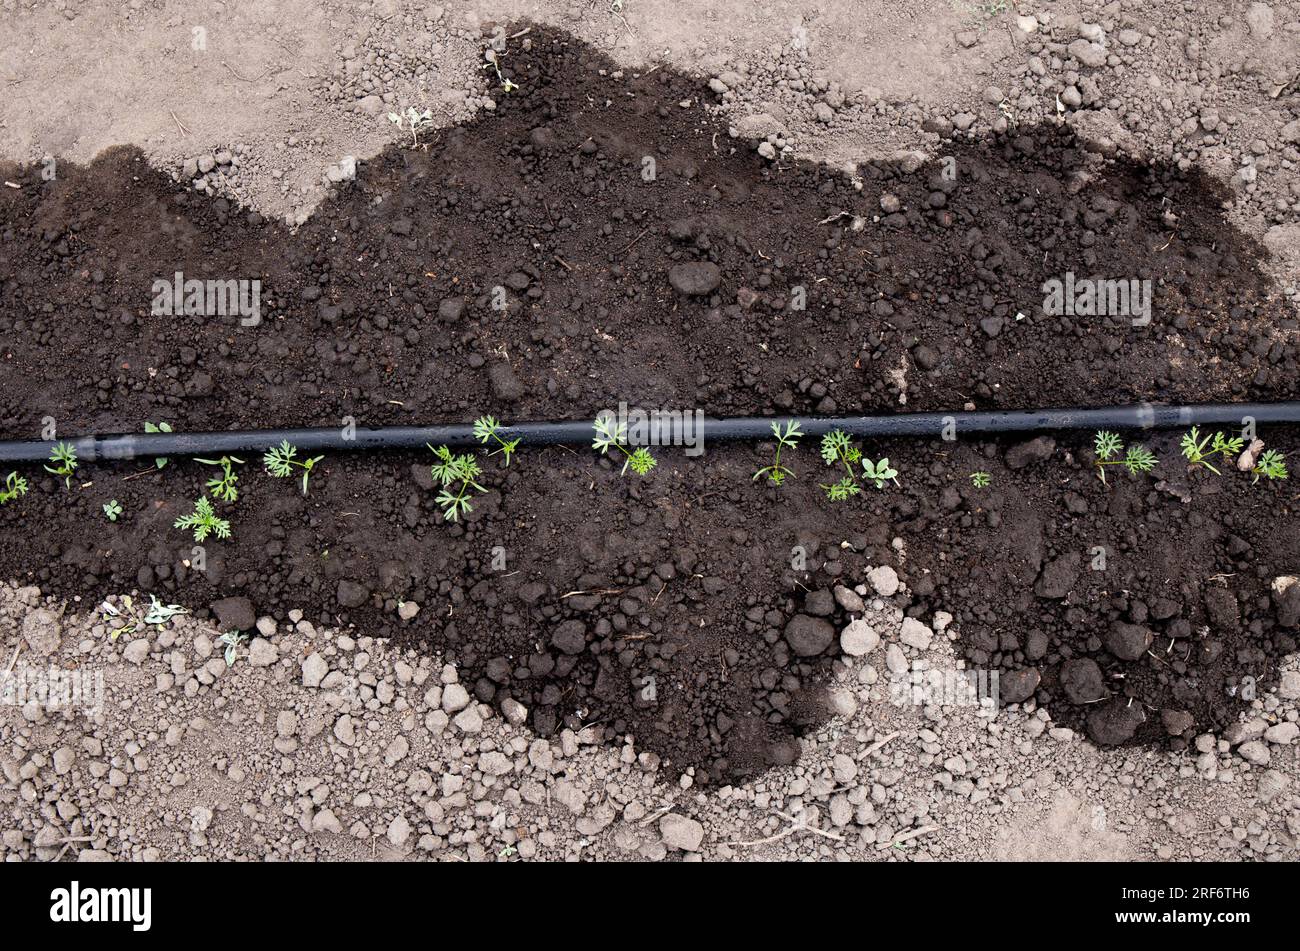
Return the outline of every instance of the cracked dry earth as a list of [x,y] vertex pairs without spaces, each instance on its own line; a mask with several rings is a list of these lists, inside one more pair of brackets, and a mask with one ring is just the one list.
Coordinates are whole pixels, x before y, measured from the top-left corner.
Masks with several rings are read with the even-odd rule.
[[[1098,748],[1029,699],[1004,706],[920,703],[896,684],[912,674],[962,668],[961,600],[944,601],[927,577],[939,564],[856,565],[834,590],[840,624],[826,658],[826,712],[797,738],[797,759],[725,785],[708,784],[625,735],[611,743],[596,726],[538,736],[521,704],[485,704],[440,653],[407,651],[358,627],[318,627],[299,609],[241,624],[253,633],[228,664],[214,624],[187,616],[122,631],[149,592],[120,592],[107,602],[52,599],[22,582],[0,588],[0,664],[22,678],[53,669],[103,675],[102,706],[53,710],[11,694],[0,707],[0,852],[6,860],[309,859],[558,860],[1295,859],[1300,827],[1300,659],[1293,653],[1220,730],[1190,734],[1181,747]],[[1013,5],[841,2],[814,11],[801,4],[627,2],[621,22],[588,2],[535,3],[528,13],[606,51],[629,72],[672,66],[697,74],[713,95],[702,108],[728,124],[731,144],[770,160],[817,158],[855,172],[859,163],[941,156],[953,142],[1058,121],[1086,142],[1090,161],[1124,158],[1207,172],[1223,187],[1224,216],[1267,250],[1275,304],[1295,310],[1300,208],[1300,5],[1280,3],[1021,3]],[[339,177],[342,157],[372,158],[398,139],[384,111],[432,104],[439,126],[495,111],[498,97],[478,65],[483,44],[515,4],[308,3],[226,6],[0,0],[8,32],[0,38],[0,158],[36,162],[51,154],[87,163],[108,145],[135,144],[181,188],[302,225]],[[193,24],[207,23],[208,59],[187,50]],[[114,108],[88,112],[75,104],[104,96]],[[56,83],[42,69],[65,63]],[[925,599],[925,621],[908,610]]]

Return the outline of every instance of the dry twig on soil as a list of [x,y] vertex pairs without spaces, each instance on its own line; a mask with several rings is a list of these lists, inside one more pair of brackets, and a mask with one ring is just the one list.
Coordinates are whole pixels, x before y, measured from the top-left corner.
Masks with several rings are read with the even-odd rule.
[[762,839],[750,841],[736,841],[728,844],[743,847],[755,847],[780,841],[796,833],[805,831],[841,843],[845,841],[843,837],[808,824],[806,813],[801,814],[799,819],[778,811],[774,811],[775,815],[792,823],[789,827],[771,836]]
[[900,732],[896,731],[878,740],[865,750],[864,756],[869,756],[871,755],[900,735]]
[[877,845],[877,850],[882,851],[899,845],[912,839],[939,830],[938,826],[930,825],[911,830],[908,832],[894,838],[890,841],[883,843]]

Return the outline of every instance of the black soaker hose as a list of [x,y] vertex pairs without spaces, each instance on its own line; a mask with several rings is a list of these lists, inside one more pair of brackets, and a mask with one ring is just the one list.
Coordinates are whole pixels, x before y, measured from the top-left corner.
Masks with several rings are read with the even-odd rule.
[[[699,445],[722,440],[759,440],[772,438],[771,423],[797,419],[804,434],[818,437],[837,428],[854,437],[929,437],[951,439],[968,435],[1083,430],[1166,429],[1192,426],[1300,423],[1300,401],[1270,403],[1237,403],[1170,406],[1146,404],[1092,408],[1067,408],[1015,411],[936,412],[864,417],[748,417],[702,420],[685,434]],[[299,450],[299,458],[318,452],[422,448],[426,445],[460,447],[480,444],[469,424],[420,427],[408,426],[344,429],[340,427],[211,432],[92,435],[65,440],[75,448],[79,462],[170,456],[213,456],[262,452],[286,440]],[[502,439],[520,438],[522,445],[590,444],[594,433],[591,419],[574,421],[518,423],[500,428]],[[46,462],[57,441],[0,441],[0,463]]]

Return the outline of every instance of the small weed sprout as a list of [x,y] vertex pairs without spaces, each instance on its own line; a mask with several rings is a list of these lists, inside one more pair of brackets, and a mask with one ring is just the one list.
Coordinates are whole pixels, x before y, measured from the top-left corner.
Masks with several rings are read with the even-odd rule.
[[78,467],[76,452],[73,446],[65,442],[58,442],[50,453],[49,462],[56,464],[52,467],[48,465],[44,467],[46,471],[63,478],[65,482],[65,487],[70,489],[70,485],[72,474]]
[[222,540],[230,538],[230,524],[228,520],[217,517],[209,499],[205,496],[196,501],[192,513],[178,518],[174,523],[175,528],[188,529],[192,531],[195,543],[202,543],[210,534]]
[[[1154,469],[1157,461],[1153,453],[1141,445],[1136,444],[1130,445],[1125,451],[1123,442],[1117,434],[1109,431],[1100,431],[1095,435],[1094,450],[1097,457],[1096,465],[1102,482],[1106,485],[1105,466],[1122,465],[1133,475],[1150,472]],[[1124,456],[1118,456],[1123,450]]]
[[1201,437],[1197,427],[1193,426],[1191,430],[1182,437],[1180,444],[1182,453],[1192,467],[1199,465],[1217,474],[1222,474],[1207,460],[1218,454],[1229,461],[1241,451],[1244,445],[1244,439],[1240,437],[1227,438],[1220,432]]
[[[157,424],[147,421],[144,424],[144,429],[146,433],[170,433],[173,431],[171,425],[166,422],[160,422]],[[155,466],[159,469],[164,468],[169,460],[165,457],[155,457]]]
[[111,626],[115,619],[121,619],[121,626],[111,629],[110,640],[115,641],[123,635],[130,635],[139,631],[142,625],[154,625],[160,632],[175,616],[188,613],[185,608],[174,604],[168,605],[163,603],[155,595],[149,594],[150,605],[142,619],[136,611],[136,604],[130,596],[122,596],[122,603],[127,615],[123,618],[123,612],[106,601],[99,606],[104,615],[104,621]]
[[476,480],[481,474],[481,468],[471,454],[455,455],[446,445],[435,448],[429,445],[439,461],[430,467],[432,476],[442,487],[436,502],[443,508],[443,518],[448,521],[458,521],[460,516],[472,510],[470,499],[472,495],[471,490],[482,492],[486,491]]
[[143,620],[145,624],[155,625],[160,629],[175,616],[188,613],[187,609],[175,604],[165,606],[155,595],[150,594],[150,607]]
[[[133,597],[124,594],[121,599],[124,610],[119,610],[106,600],[99,607],[104,613],[104,621],[111,629],[109,633],[110,641],[114,642],[124,635],[129,636],[137,632],[140,628],[141,622],[135,611],[136,606]],[[121,621],[119,626],[113,627],[114,620]]]
[[766,475],[769,484],[774,487],[780,487],[787,477],[794,477],[794,471],[781,465],[781,452],[787,448],[793,451],[796,447],[798,439],[803,435],[796,420],[789,420],[783,428],[779,422],[771,422],[771,429],[777,442],[773,464],[755,471],[752,482]]
[[247,640],[247,635],[231,631],[223,634],[219,637],[219,642],[225,645],[224,658],[228,667],[233,666],[237,657],[237,649],[243,640]]
[[223,501],[233,503],[238,499],[238,491],[236,487],[238,477],[233,470],[233,464],[243,465],[244,461],[236,457],[224,456],[217,460],[195,458],[195,462],[206,465],[217,466],[222,469],[222,474],[209,480],[206,484],[213,497]]
[[970,474],[969,478],[972,484],[976,488],[987,488],[991,483],[991,476],[988,472],[978,471]]
[[610,447],[616,448],[624,454],[625,459],[621,474],[625,475],[629,467],[639,475],[645,476],[657,465],[657,461],[646,447],[639,447],[634,450],[629,450],[626,445],[626,425],[617,423],[612,416],[601,415],[594,420],[593,427],[597,434],[593,441],[593,448],[607,455]]
[[877,489],[883,489],[886,481],[893,481],[896,486],[898,485],[898,472],[889,465],[888,457],[882,457],[878,464],[868,459],[862,461],[865,478],[874,484]]
[[513,82],[502,74],[499,63],[499,55],[496,50],[490,48],[485,51],[484,57],[486,61],[483,68],[491,67],[495,72],[502,91],[507,93],[519,89],[518,85]]
[[413,137],[413,145],[418,147],[418,132],[432,121],[432,114],[430,110],[420,112],[409,106],[404,114],[389,112],[388,117],[389,121],[401,128],[408,128]]
[[18,475],[17,471],[11,471],[7,476],[4,489],[0,491],[0,505],[7,504],[27,494],[28,486],[26,479]]
[[484,445],[493,439],[498,444],[498,448],[491,450],[488,455],[503,454],[508,467],[512,457],[520,441],[519,437],[509,441],[504,440],[500,435],[501,423],[492,416],[488,415],[475,420],[473,427],[474,436]]
[[302,469],[302,490],[304,497],[307,493],[309,476],[315,465],[323,459],[323,455],[301,461],[296,458],[298,450],[285,439],[279,446],[273,448],[264,454],[263,460],[266,471],[272,475],[280,478],[292,476],[295,467]]
[[118,500],[113,499],[103,505],[102,509],[107,519],[111,522],[116,522],[123,510]]
[[[122,627],[111,628],[109,641],[114,642],[124,634],[129,635],[135,632],[138,626],[134,619],[128,624],[124,619]],[[111,627],[114,620],[121,617],[122,612],[106,600],[100,605],[100,609],[104,614],[103,621]],[[122,598],[124,607],[129,611],[133,608],[133,599],[128,595]]]
[[1264,476],[1270,480],[1285,480],[1290,476],[1284,459],[1284,455],[1276,450],[1266,450],[1259,458],[1256,465],[1252,470],[1253,477],[1252,484],[1258,483],[1260,476]]

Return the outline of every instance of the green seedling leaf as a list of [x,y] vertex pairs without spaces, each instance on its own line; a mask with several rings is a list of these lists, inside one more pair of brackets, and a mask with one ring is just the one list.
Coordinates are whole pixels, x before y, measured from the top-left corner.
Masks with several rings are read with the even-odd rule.
[[1251,470],[1254,476],[1253,483],[1258,483],[1260,477],[1262,476],[1270,480],[1286,480],[1289,475],[1283,454],[1275,450],[1267,450],[1258,458],[1256,466]]
[[231,631],[223,634],[219,637],[219,642],[226,645],[224,654],[224,658],[228,667],[233,666],[237,657],[237,649],[241,642],[247,639],[247,635]]
[[298,449],[285,439],[280,445],[269,450],[263,456],[264,467],[269,474],[281,478],[292,476],[296,467],[302,470],[302,494],[307,496],[309,476],[316,465],[323,460],[324,456],[318,456],[304,461],[297,459]]
[[175,616],[188,613],[186,609],[178,605],[164,605],[155,595],[150,594],[150,607],[144,618],[144,623],[161,627],[171,620]]
[[6,478],[4,490],[0,490],[0,505],[5,505],[27,494],[29,488],[26,479],[18,475],[17,471],[11,471]]
[[782,451],[786,449],[793,450],[802,434],[797,420],[789,420],[784,427],[778,422],[771,423],[771,429],[777,442],[773,464],[756,470],[751,482],[765,475],[769,484],[774,487],[780,487],[787,477],[794,477],[795,472],[781,464]]
[[[144,429],[146,433],[171,433],[173,430],[171,425],[164,421],[157,424],[147,421],[144,424]],[[169,460],[165,457],[155,457],[155,464],[158,469],[164,468]]]
[[210,534],[222,540],[230,538],[230,524],[227,520],[217,517],[210,501],[205,496],[196,501],[193,512],[177,519],[173,527],[192,530],[195,543],[202,543]]
[[890,480],[897,481],[898,472],[890,467],[888,458],[882,458],[877,464],[868,459],[863,459],[862,464],[865,478],[874,484],[877,489],[883,489],[885,482]]
[[70,483],[73,472],[78,468],[77,456],[74,446],[63,441],[57,443],[51,452],[49,459],[53,466],[48,465],[44,466],[45,470],[64,479],[66,488],[70,489]]
[[601,415],[594,420],[593,425],[596,435],[593,439],[593,448],[605,455],[609,454],[610,449],[616,449],[624,455],[625,459],[621,474],[625,475],[629,467],[640,476],[646,476],[658,462],[647,447],[639,447],[632,451],[626,445],[626,425],[620,425],[611,416]]

